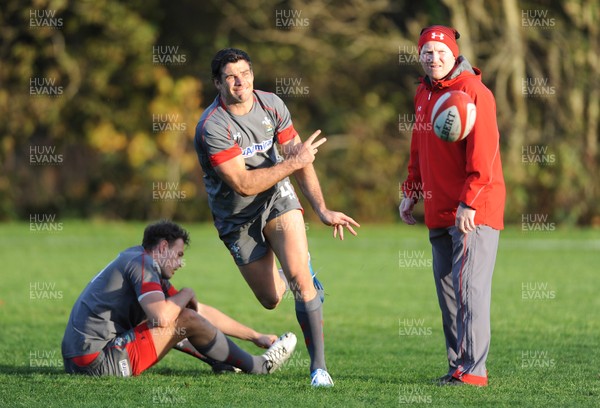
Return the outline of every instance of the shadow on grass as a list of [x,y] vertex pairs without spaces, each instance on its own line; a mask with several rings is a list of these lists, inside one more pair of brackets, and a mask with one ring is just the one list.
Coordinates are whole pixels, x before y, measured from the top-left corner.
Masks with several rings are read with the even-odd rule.
[[42,374],[46,375],[55,374],[53,375],[60,374],[58,375],[66,374],[62,367],[38,367],[18,366],[0,365],[0,374],[13,375],[25,375]]
[[205,369],[204,364],[197,369],[177,369],[171,368],[167,366],[160,366],[160,365],[151,368],[147,371],[141,374],[142,376],[147,373],[160,376],[206,376],[213,377],[233,375],[245,375],[243,374],[236,374],[232,373],[216,374],[213,373],[207,364]]
[[[40,367],[14,366],[4,365],[0,364],[0,375],[15,375],[20,376],[45,375],[50,375],[69,376],[70,374],[66,373],[62,367]],[[173,377],[178,376],[220,376],[235,375],[230,373],[222,374],[214,374],[209,367],[205,368],[203,367],[196,370],[192,369],[175,369],[168,367],[162,367],[153,367],[141,374],[142,377],[148,374],[159,376]]]

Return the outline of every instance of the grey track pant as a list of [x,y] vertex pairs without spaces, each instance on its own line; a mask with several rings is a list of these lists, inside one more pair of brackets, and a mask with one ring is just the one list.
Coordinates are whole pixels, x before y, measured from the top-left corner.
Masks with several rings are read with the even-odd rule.
[[430,230],[429,236],[432,245],[434,278],[442,316],[443,330],[445,335],[449,367],[448,374],[458,377],[464,375],[481,377],[487,381],[486,361],[490,343],[490,318],[491,286],[499,239],[499,231],[479,224],[473,232],[464,235],[455,227]]

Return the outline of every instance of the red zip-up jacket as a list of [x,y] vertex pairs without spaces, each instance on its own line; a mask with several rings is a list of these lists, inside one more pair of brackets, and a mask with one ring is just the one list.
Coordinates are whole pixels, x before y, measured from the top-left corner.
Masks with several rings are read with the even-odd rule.
[[[416,114],[412,137],[407,179],[401,187],[406,197],[412,197],[415,202],[423,198],[425,213],[425,223],[429,229],[455,226],[456,210],[461,202],[475,210],[475,224],[489,226],[500,231],[504,226],[505,187],[501,163],[495,99],[492,93],[481,81],[481,71],[471,66],[465,58],[460,56],[456,66],[446,78],[438,81],[432,81],[427,77],[423,78],[416,92],[414,101]],[[443,141],[434,134],[431,123],[431,112],[436,101],[448,90],[461,90],[470,95],[476,105],[477,115],[473,129],[465,139],[455,143]]]

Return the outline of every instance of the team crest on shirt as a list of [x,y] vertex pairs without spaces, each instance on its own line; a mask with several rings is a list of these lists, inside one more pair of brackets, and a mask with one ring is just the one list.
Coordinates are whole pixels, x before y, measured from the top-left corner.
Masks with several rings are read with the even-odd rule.
[[272,133],[273,131],[273,125],[270,120],[266,115],[263,120],[262,123],[265,127],[265,131],[268,133]]

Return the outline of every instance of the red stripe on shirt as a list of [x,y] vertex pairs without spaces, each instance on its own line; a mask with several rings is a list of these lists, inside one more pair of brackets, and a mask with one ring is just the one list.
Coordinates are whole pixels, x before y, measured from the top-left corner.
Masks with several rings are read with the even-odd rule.
[[140,296],[146,293],[154,291],[158,291],[162,292],[162,286],[157,282],[148,282],[144,281],[145,277],[145,255],[143,252],[142,257],[142,280]]
[[167,293],[168,297],[171,297],[177,294],[178,292],[178,290],[174,287],[172,286],[168,289]]
[[155,282],[142,282],[141,294],[144,294],[149,292],[156,291],[162,292],[162,287],[159,283]]
[[210,162],[213,167],[215,167],[237,156],[242,154],[242,150],[236,143],[235,145],[227,149],[210,156]]
[[288,127],[277,134],[277,139],[279,144],[283,144],[295,138],[298,134],[293,125],[288,126]]

